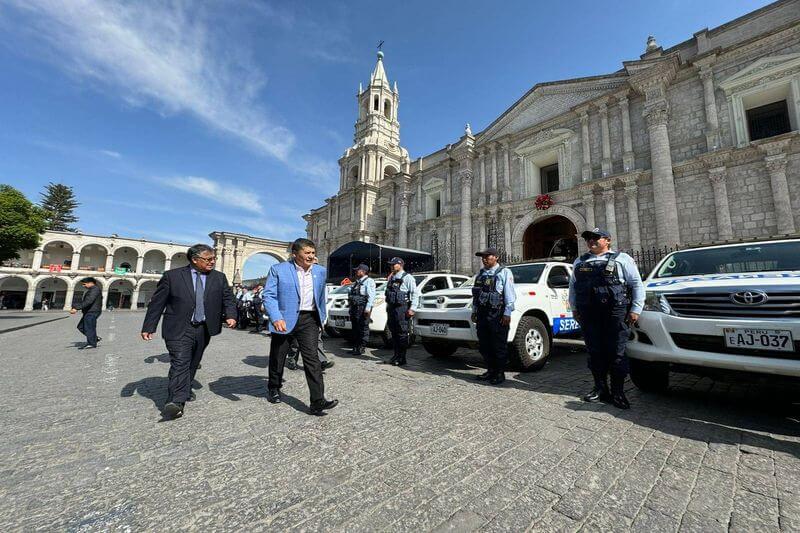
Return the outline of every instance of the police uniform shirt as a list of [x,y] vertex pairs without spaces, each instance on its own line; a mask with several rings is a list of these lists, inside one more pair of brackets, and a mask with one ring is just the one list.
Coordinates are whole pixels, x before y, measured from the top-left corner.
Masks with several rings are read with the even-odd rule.
[[514,305],[516,298],[513,275],[509,269],[501,267],[501,265],[497,264],[489,269],[481,269],[478,275],[479,277],[483,272],[487,272],[491,276],[496,278],[495,285],[496,292],[503,294],[505,306],[504,311],[504,316],[510,316],[514,309]]
[[419,302],[419,295],[417,289],[416,282],[413,276],[407,273],[402,269],[401,272],[393,273],[389,283],[393,279],[398,278],[402,276],[402,283],[399,290],[402,292],[407,293],[411,304],[410,307],[411,310],[416,310]]
[[376,294],[376,285],[374,280],[366,275],[358,279],[361,284],[359,290],[359,294],[367,296],[367,302],[365,307],[365,311],[369,311],[373,308],[374,301]]
[[[638,269],[632,258],[627,254],[623,252],[618,254],[615,259],[617,268],[616,274],[620,281],[630,289],[632,302],[631,313],[641,314],[643,308],[645,296],[645,289]],[[580,256],[573,264],[573,271],[569,283],[569,300],[570,308],[574,311],[576,308],[576,298],[574,286],[575,282],[575,270],[581,261]],[[590,254],[586,262],[595,262],[597,261],[608,262],[610,255],[617,252],[609,251],[599,255]]]

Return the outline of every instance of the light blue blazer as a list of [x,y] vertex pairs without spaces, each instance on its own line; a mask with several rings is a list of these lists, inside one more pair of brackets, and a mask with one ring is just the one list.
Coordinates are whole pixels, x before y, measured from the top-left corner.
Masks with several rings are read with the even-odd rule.
[[[274,330],[273,322],[280,320],[285,320],[287,333],[291,332],[296,325],[299,316],[300,296],[300,289],[294,261],[290,260],[272,266],[268,275],[263,293],[264,306],[269,316],[271,334],[280,334]],[[324,325],[326,318],[326,269],[319,265],[312,265],[311,269],[314,289],[314,299],[320,319],[320,323]]]

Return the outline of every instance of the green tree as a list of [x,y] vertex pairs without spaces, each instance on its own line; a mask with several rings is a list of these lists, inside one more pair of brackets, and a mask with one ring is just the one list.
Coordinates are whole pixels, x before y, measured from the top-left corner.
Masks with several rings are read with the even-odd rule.
[[40,240],[40,235],[46,230],[46,223],[43,212],[33,204],[19,191],[8,185],[0,185],[0,261],[18,258],[18,250],[37,248]]
[[45,188],[44,192],[40,193],[42,198],[39,205],[44,212],[48,230],[73,232],[77,229],[69,225],[77,222],[78,218],[74,213],[75,209],[80,205],[75,199],[74,193],[72,188],[63,184],[58,184],[50,182]]

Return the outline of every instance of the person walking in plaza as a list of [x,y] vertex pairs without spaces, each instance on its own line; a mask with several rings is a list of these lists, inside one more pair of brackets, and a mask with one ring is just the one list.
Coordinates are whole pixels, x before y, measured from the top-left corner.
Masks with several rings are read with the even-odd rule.
[[352,327],[352,355],[363,355],[369,336],[370,317],[376,294],[376,282],[368,276],[369,266],[362,263],[355,268],[356,281],[351,284],[348,296],[349,310],[349,315]]
[[388,261],[392,269],[392,274],[388,277],[385,292],[385,299],[387,306],[388,326],[391,333],[394,355],[388,363],[397,366],[407,365],[406,354],[409,345],[410,323],[418,304],[419,297],[414,277],[404,271],[404,260],[398,257],[394,257]]
[[82,300],[78,307],[73,306],[69,313],[74,314],[80,309],[82,313],[82,317],[77,326],[77,329],[86,336],[87,343],[82,349],[90,349],[97,348],[98,341],[101,340],[97,335],[97,321],[102,312],[102,293],[95,278],[88,277],[81,280],[81,284],[85,290]]
[[151,341],[163,313],[162,335],[170,356],[168,395],[164,413],[169,418],[182,417],[186,402],[194,400],[194,393],[190,389],[210,337],[220,334],[223,318],[230,329],[235,327],[237,313],[233,294],[225,274],[214,269],[216,258],[215,250],[204,244],[197,244],[188,249],[187,254],[190,264],[164,272],[150,301],[141,331],[141,337],[146,341]]
[[338,400],[326,400],[324,393],[324,379],[318,354],[320,330],[326,319],[326,269],[315,263],[316,247],[312,241],[300,237],[291,244],[291,260],[271,266],[263,293],[264,305],[270,320],[270,347],[268,381],[268,402],[281,403],[281,390],[285,361],[293,339],[297,341],[310,394],[310,407],[309,414],[319,416],[326,414],[325,410],[332,409],[338,404]]
[[[582,398],[588,402],[610,401],[620,409],[630,409],[630,404],[624,393],[624,383],[629,370],[629,364],[625,352],[631,324],[636,323],[643,308],[645,291],[637,266],[629,255],[611,250],[612,236],[603,229],[596,228],[582,232],[582,236],[586,243],[589,252],[576,259],[569,285],[569,303],[575,318],[580,324],[589,356],[589,365],[594,381],[594,389]],[[611,380],[610,393],[608,383],[609,373]]]
[[491,247],[474,254],[481,258],[483,267],[478,273],[472,288],[473,302],[472,320],[476,325],[480,352],[487,366],[487,371],[476,378],[498,386],[505,381],[505,370],[507,363],[508,338],[511,318],[516,296],[512,271],[499,265],[499,250]]

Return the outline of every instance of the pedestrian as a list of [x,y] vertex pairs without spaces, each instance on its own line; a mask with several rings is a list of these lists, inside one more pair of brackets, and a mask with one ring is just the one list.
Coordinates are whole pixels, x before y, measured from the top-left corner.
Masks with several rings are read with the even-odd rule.
[[352,329],[352,355],[363,355],[369,336],[370,317],[376,294],[376,285],[374,280],[368,276],[369,266],[362,263],[355,268],[355,282],[351,284],[348,295],[349,313]]
[[217,257],[213,248],[204,244],[196,244],[188,249],[187,254],[190,264],[164,272],[150,301],[141,331],[141,337],[146,341],[151,341],[163,313],[162,335],[170,356],[168,395],[164,411],[167,418],[178,418],[183,415],[185,403],[196,398],[191,386],[210,338],[220,333],[223,319],[230,329],[236,326],[236,309],[233,295],[225,275],[214,269]]
[[490,247],[477,253],[476,256],[481,257],[483,267],[476,276],[472,289],[473,301],[472,320],[475,324],[479,343],[479,350],[487,366],[487,371],[476,378],[487,382],[495,386],[504,382],[507,363],[508,338],[511,318],[516,296],[512,271],[499,265],[499,252],[496,248]]
[[318,354],[320,330],[326,319],[326,268],[314,263],[316,248],[314,242],[300,237],[291,244],[291,260],[271,266],[263,294],[264,304],[270,319],[271,340],[269,361],[268,400],[271,404],[281,402],[280,392],[285,361],[292,339],[297,340],[310,394],[310,405],[309,414],[319,416],[338,405],[338,400],[326,400],[324,393],[324,380]]
[[45,297],[42,301],[42,305],[41,307],[42,311],[48,311],[49,309],[49,300],[46,298]]
[[[611,250],[612,237],[606,230],[596,228],[582,232],[582,236],[586,243],[589,252],[576,259],[569,285],[569,303],[575,318],[580,324],[589,356],[588,364],[594,379],[594,389],[582,399],[588,402],[610,401],[620,409],[630,409],[630,404],[624,393],[624,381],[630,369],[625,350],[629,335],[630,325],[636,322],[643,308],[645,291],[637,266],[629,255]],[[608,378],[610,373],[611,386],[609,393]]]
[[394,257],[389,260],[392,270],[387,280],[385,292],[385,299],[387,306],[388,326],[392,335],[393,350],[394,354],[388,363],[397,366],[403,366],[407,363],[406,354],[409,345],[410,323],[418,304],[419,296],[417,291],[416,282],[413,276],[404,271],[404,260],[398,257]]
[[77,329],[86,336],[87,343],[81,349],[92,349],[97,348],[97,344],[100,339],[97,335],[97,321],[102,312],[102,293],[95,278],[91,277],[87,277],[79,281],[85,290],[82,300],[78,307],[73,306],[70,310],[70,314],[75,314],[79,308],[82,312],[82,317],[77,326]]

